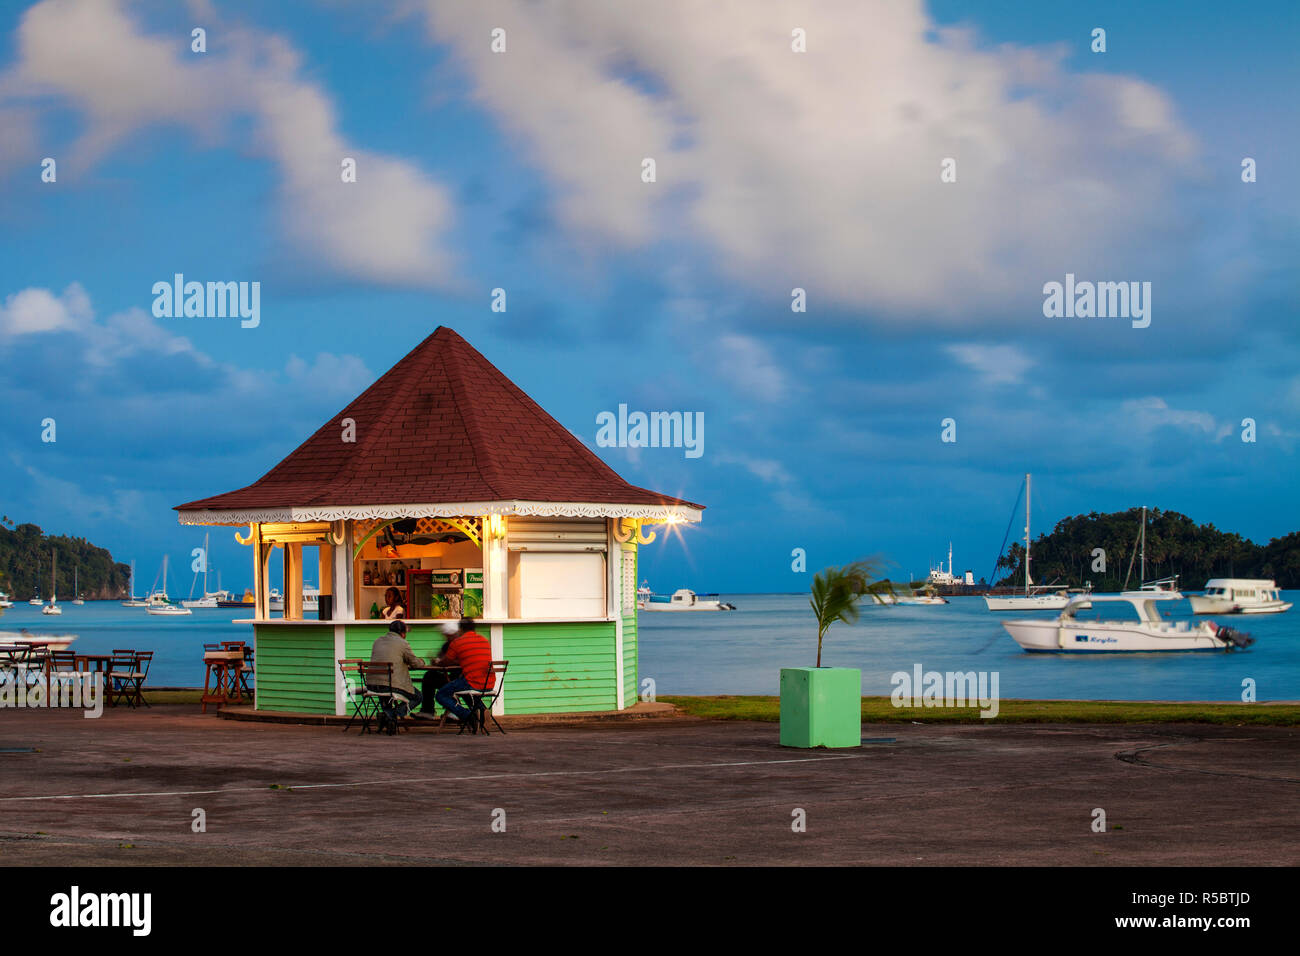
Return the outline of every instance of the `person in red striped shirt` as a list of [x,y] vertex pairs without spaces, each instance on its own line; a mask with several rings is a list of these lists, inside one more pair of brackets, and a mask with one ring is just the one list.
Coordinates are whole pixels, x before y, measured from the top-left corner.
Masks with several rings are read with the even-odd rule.
[[487,691],[494,689],[495,677],[491,669],[491,648],[488,639],[474,631],[475,621],[470,618],[461,618],[458,633],[447,645],[436,660],[436,664],[460,666],[461,676],[442,686],[436,693],[436,700],[442,707],[461,722],[470,721],[471,713],[455,696],[456,692],[470,689]]

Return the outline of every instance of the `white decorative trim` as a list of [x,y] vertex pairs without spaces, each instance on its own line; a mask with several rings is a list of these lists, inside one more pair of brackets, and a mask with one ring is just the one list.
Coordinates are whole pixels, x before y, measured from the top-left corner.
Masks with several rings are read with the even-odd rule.
[[181,525],[239,525],[268,522],[336,521],[345,519],[431,517],[474,517],[490,515],[519,515],[553,517],[607,517],[640,519],[647,524],[663,523],[671,519],[698,524],[702,516],[701,509],[685,505],[645,505],[579,502],[543,502],[514,500],[507,501],[436,504],[286,507],[236,510],[212,509],[180,511],[177,519]]

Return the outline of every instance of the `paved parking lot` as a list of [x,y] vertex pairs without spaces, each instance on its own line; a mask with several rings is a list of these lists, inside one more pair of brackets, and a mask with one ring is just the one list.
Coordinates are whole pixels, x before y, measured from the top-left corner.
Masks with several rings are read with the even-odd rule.
[[[1102,864],[1279,865],[1300,863],[1296,801],[1300,784],[1300,750],[1295,729],[1172,725],[884,725],[863,727],[872,742],[850,752],[782,749],[773,723],[705,722],[681,719],[524,728],[490,737],[418,732],[391,738],[341,733],[337,728],[227,721],[188,706],[159,706],[145,712],[111,711],[93,721],[71,711],[7,711],[0,715],[0,865],[189,864],[373,864],[388,859],[425,863],[707,865],[790,864]],[[1105,810],[1109,832],[1092,832],[1095,807]],[[193,831],[199,809],[206,832]],[[793,829],[802,809],[806,832]]]

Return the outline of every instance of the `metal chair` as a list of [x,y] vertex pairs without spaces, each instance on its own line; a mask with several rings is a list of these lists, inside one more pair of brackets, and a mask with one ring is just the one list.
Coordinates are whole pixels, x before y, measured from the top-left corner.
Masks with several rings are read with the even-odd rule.
[[62,683],[65,679],[74,682],[80,679],[76,668],[76,653],[69,650],[55,650],[48,653],[47,678],[50,683]]
[[255,679],[254,656],[254,648],[250,645],[242,645],[238,648],[234,647],[228,648],[232,650],[239,649],[243,651],[243,658],[233,669],[231,680],[237,695],[245,694],[252,700],[255,695],[255,684],[251,687],[249,683],[250,677]]
[[104,674],[104,678],[110,706],[115,706],[120,701],[126,703],[128,707],[135,707],[134,682],[137,662],[135,652],[120,653],[114,652],[108,671]]
[[132,685],[133,697],[132,695],[133,705],[137,707],[141,704],[147,707],[151,706],[143,696],[143,685],[147,679],[154,653],[153,651],[138,651],[134,653],[135,666],[129,675]]
[[[491,661],[487,677],[485,677],[485,687],[478,689],[472,688],[455,692],[455,696],[464,700],[471,713],[471,720],[462,723],[458,734],[463,732],[467,727],[474,733],[482,732],[487,735],[486,721],[489,716],[500,733],[506,733],[492,712],[492,708],[502,692],[505,677],[508,667],[508,660]],[[489,677],[495,677],[490,690],[486,685]]]
[[366,688],[360,665],[366,662],[362,659],[339,659],[338,664],[348,701],[352,704],[353,711],[342,731],[346,733],[359,716],[362,720],[362,733],[367,732],[369,724],[377,712],[378,705],[376,696]]
[[359,661],[359,669],[363,682],[365,695],[374,696],[377,706],[377,733],[387,732],[390,736],[397,733],[398,724],[395,718],[388,716],[394,708],[396,696],[392,688],[393,662]]

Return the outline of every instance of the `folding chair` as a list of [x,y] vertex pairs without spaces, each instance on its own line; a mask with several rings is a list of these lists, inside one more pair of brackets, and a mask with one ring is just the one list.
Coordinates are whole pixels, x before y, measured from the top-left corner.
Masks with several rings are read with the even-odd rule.
[[135,662],[134,669],[130,672],[129,677],[132,684],[133,700],[133,706],[137,707],[142,704],[147,707],[151,706],[143,696],[143,685],[146,680],[151,666],[154,651],[138,651],[133,654]]
[[134,681],[136,669],[136,656],[134,652],[113,653],[108,671],[104,675],[110,706],[115,706],[120,701],[126,703],[128,707],[134,707]]
[[353,711],[342,732],[346,733],[359,716],[362,721],[362,733],[368,732],[369,724],[378,711],[377,697],[366,688],[360,665],[366,662],[362,659],[339,659],[338,664],[348,700],[352,705]]
[[489,715],[500,733],[506,733],[491,712],[495,702],[501,695],[504,681],[508,666],[508,660],[492,661],[488,673],[488,677],[495,677],[492,688],[468,689],[456,692],[455,697],[463,699],[471,714],[471,721],[463,722],[458,733],[463,733],[467,726],[474,733],[481,731],[487,735],[486,721]]
[[0,685],[12,681],[16,688],[21,684],[31,685],[30,671],[33,664],[33,648],[31,644],[25,642],[20,644],[6,645],[0,650]]
[[359,661],[358,665],[364,689],[363,694],[374,697],[377,707],[377,732],[382,733],[386,731],[390,736],[396,734],[398,727],[396,720],[388,717],[386,712],[393,709],[396,696],[392,689],[392,678],[393,666],[391,662]]
[[47,668],[47,677],[50,683],[60,683],[65,680],[75,681],[79,679],[77,675],[76,664],[76,653],[69,650],[56,650],[49,652]]
[[233,649],[243,649],[243,660],[233,667],[231,680],[237,695],[245,694],[252,700],[255,694],[255,686],[249,686],[249,678],[255,678],[254,661],[254,650],[252,646],[243,645],[239,648],[229,648]]

